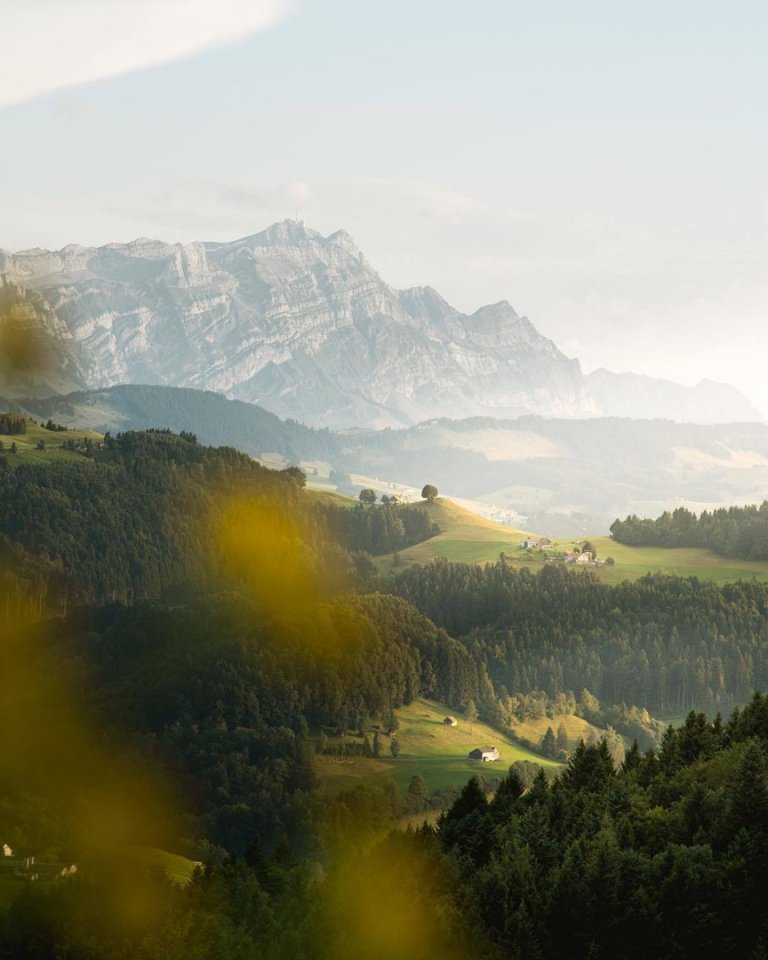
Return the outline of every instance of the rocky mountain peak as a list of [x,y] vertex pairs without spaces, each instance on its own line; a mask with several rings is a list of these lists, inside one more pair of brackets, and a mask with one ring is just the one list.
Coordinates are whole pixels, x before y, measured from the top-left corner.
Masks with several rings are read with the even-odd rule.
[[321,239],[321,234],[306,227],[303,221],[287,219],[273,224],[260,232],[236,241],[232,244],[211,244],[216,247],[229,246],[265,247],[296,246],[311,240]]
[[0,252],[0,279],[26,287],[41,305],[41,322],[61,346],[60,381],[67,388],[101,388],[120,383],[162,384],[215,390],[311,425],[339,427],[410,424],[435,417],[516,416],[526,413],[571,417],[631,411],[630,415],[647,416],[649,392],[659,394],[653,409],[673,419],[683,410],[687,419],[748,419],[749,404],[732,388],[705,384],[671,391],[659,381],[646,382],[614,374],[583,376],[577,361],[567,358],[506,300],[480,308],[470,315],[459,312],[429,286],[397,291],[382,280],[343,229],[326,237],[295,220],[286,220],[231,243],[169,244],[147,238],[95,248],[71,244],[59,251]]

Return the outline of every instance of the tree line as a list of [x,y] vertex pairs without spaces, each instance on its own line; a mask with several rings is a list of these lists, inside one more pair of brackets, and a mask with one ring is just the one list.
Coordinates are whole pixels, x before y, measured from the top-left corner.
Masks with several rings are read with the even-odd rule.
[[16,435],[25,434],[27,430],[26,418],[20,415],[9,413],[0,413],[0,434],[11,435]]
[[611,535],[617,541],[633,546],[676,547],[704,547],[720,555],[750,560],[768,560],[768,500],[759,505],[723,508],[703,512],[699,516],[683,507],[665,512],[656,519],[640,519],[635,515],[627,516],[625,520],[616,519],[610,528]]
[[441,530],[425,509],[419,504],[402,504],[387,502],[377,505],[373,503],[361,502],[352,508],[331,505],[323,507],[330,534],[349,550],[366,552],[372,555],[392,553],[437,535]]

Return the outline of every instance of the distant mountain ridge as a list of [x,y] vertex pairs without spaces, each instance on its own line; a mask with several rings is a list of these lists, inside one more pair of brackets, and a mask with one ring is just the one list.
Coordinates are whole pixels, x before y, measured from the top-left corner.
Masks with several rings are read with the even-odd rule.
[[284,221],[250,237],[227,243],[168,244],[145,239],[93,248],[70,245],[59,251],[0,252],[0,278],[5,289],[21,289],[35,301],[46,336],[57,345],[56,368],[40,383],[0,384],[0,393],[17,396],[109,387],[119,383],[157,384],[212,390],[310,425],[336,428],[402,426],[438,417],[543,415],[555,417],[648,416],[703,422],[760,421],[760,414],[735,388],[704,382],[693,388],[633,375],[597,373],[585,377],[577,360],[569,358],[505,301],[482,307],[470,315],[459,312],[428,286],[400,291],[383,282],[344,230],[325,237],[295,221]]
[[16,406],[42,422],[50,418],[63,425],[83,424],[101,433],[158,428],[195,434],[201,443],[212,446],[230,446],[258,458],[270,452],[291,461],[324,460],[334,463],[340,461],[340,444],[337,436],[327,430],[311,429],[293,421],[284,421],[256,405],[228,399],[216,392],[158,386],[119,385],[101,390],[76,392],[64,396],[45,399],[20,399],[16,404],[0,399],[0,406]]
[[[763,501],[768,490],[768,424],[758,423],[718,425],[680,424],[665,420],[607,418],[555,419],[528,415],[517,419],[477,418],[458,421],[440,419],[397,430],[313,430],[291,421],[285,422],[255,405],[229,400],[214,392],[158,386],[124,385],[48,399],[19,400],[17,405],[37,419],[113,433],[157,427],[195,433],[204,444],[233,446],[267,463],[302,462],[313,480],[332,486],[348,473],[410,485],[419,491],[426,482],[435,483],[442,493],[482,501],[491,509],[511,510],[529,519],[523,526],[550,534],[571,535],[605,530],[618,515],[653,516],[682,504],[697,510]],[[355,485],[347,479],[343,488],[355,492]],[[0,411],[14,405],[0,400]]]

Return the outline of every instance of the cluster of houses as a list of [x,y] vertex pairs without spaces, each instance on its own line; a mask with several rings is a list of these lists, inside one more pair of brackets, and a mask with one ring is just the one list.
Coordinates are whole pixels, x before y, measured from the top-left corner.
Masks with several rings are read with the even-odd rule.
[[[489,746],[479,747],[470,751],[468,755],[469,759],[484,762],[489,762],[499,760],[501,755],[497,748],[493,745]],[[443,725],[454,727],[458,726],[458,721],[455,716],[449,715],[444,718]]]
[[569,552],[560,557],[548,558],[569,564],[586,565],[602,565],[605,561],[598,560],[590,551],[578,552]]
[[529,537],[523,539],[520,543],[520,548],[526,550],[530,549],[533,550],[540,550],[553,545],[553,540],[546,538],[539,538]]
[[[545,557],[548,562],[557,562],[582,566],[598,566],[603,565],[605,561],[598,560],[591,551],[569,551]],[[527,537],[520,541],[520,549],[527,550],[543,550],[554,545],[550,538],[541,538]]]
[[15,858],[10,844],[2,843],[2,859],[0,863],[0,873],[11,876],[16,879],[33,882],[40,879],[51,880],[70,877],[76,874],[79,868],[74,864],[67,865],[55,863],[38,863],[35,856],[29,856],[22,858]]

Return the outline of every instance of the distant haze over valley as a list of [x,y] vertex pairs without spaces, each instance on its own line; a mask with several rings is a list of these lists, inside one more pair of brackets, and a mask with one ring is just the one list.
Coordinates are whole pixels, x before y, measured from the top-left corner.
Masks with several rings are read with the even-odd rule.
[[760,414],[735,387],[706,380],[690,388],[665,380],[598,370],[588,375],[506,301],[484,306],[468,316],[456,310],[429,286],[396,291],[383,280],[343,230],[325,237],[295,221],[283,221],[256,235],[228,243],[170,244],[149,240],[91,248],[70,245],[59,251],[0,252],[0,275],[4,297],[25,296],[35,307],[54,362],[37,378],[5,378],[0,388],[5,397],[42,396],[121,384],[151,384],[212,390],[312,426],[330,428],[409,426],[436,418],[544,416],[562,418],[618,416],[704,423],[760,421]]
[[420,491],[425,482],[436,483],[441,493],[476,501],[492,515],[498,510],[528,518],[519,525],[555,536],[605,532],[614,518],[632,513],[652,517],[682,504],[698,511],[716,506],[762,502],[768,490],[768,425],[760,423],[721,425],[678,424],[670,421],[611,418],[557,419],[527,416],[508,421],[495,418],[436,420],[397,430],[316,431],[279,418],[255,405],[227,399],[214,392],[155,386],[121,386],[45,400],[19,400],[27,412],[39,419],[115,432],[156,427],[194,432],[204,444],[233,446],[269,464],[302,463],[311,483],[358,494],[349,474],[378,478],[378,489],[392,493],[391,484],[406,484]]

